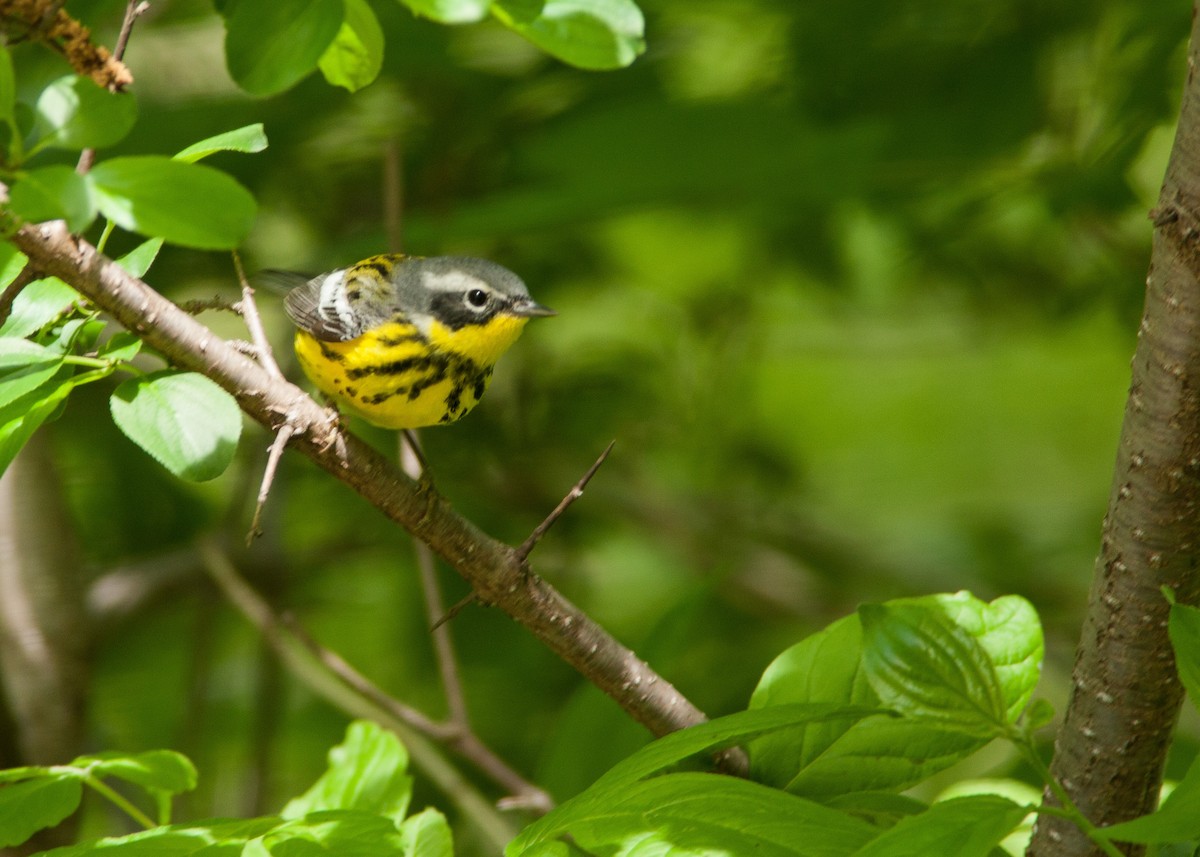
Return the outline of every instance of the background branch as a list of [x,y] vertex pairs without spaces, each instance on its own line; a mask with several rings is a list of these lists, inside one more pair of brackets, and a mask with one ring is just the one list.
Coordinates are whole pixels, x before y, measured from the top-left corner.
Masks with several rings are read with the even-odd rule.
[[418,485],[390,461],[353,435],[342,433],[327,411],[292,383],[276,379],[141,281],[132,277],[85,241],[70,235],[62,222],[22,226],[9,239],[42,270],[64,280],[180,368],[203,373],[234,395],[244,411],[272,431],[289,419],[298,428],[293,447],[359,493],[385,515],[421,539],[471,583],[483,601],[499,606],[657,736],[704,721],[705,715],[671,685],[537,575],[519,557],[514,548],[489,537],[460,515],[427,484]]

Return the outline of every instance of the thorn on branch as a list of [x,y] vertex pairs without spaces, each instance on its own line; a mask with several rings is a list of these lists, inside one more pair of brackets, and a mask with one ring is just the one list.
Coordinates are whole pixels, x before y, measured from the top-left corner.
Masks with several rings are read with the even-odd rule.
[[615,440],[610,442],[594,463],[564,497],[552,512],[533,530],[529,536],[515,551],[522,562],[526,560],[533,549],[546,533],[576,500],[580,498],[589,482],[609,456],[615,444]]
[[431,634],[456,617],[464,609],[471,604],[479,600],[478,592],[472,591],[449,608],[441,617],[434,621],[429,630]]

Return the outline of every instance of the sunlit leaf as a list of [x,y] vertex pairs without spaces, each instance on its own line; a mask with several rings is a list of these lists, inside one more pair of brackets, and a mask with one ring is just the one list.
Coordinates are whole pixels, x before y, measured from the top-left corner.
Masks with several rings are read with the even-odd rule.
[[58,79],[45,88],[38,97],[35,107],[36,118],[35,131],[40,144],[67,149],[99,148],[111,145],[121,140],[132,128],[137,118],[137,102],[131,93],[112,93],[85,77],[70,75]]
[[10,190],[10,201],[13,212],[27,221],[34,222],[60,219],[65,220],[71,232],[79,232],[87,228],[95,219],[97,211],[89,183],[72,168],[64,165],[53,165],[24,172]]
[[404,4],[417,14],[445,24],[460,24],[481,20],[487,13],[490,4],[489,0],[401,0]]
[[163,240],[159,238],[154,238],[146,241],[124,255],[115,260],[123,269],[131,275],[139,278],[145,275],[156,258],[163,244]]
[[873,689],[883,704],[918,719],[928,720],[953,730],[978,737],[994,737],[1006,721],[1007,713],[995,668],[982,646],[966,632],[934,609],[914,604],[869,605],[860,606],[859,615],[863,625],[863,664]]
[[236,448],[242,424],[240,411],[231,396],[206,377],[198,374],[166,370],[129,379],[118,386],[110,401],[113,419],[125,434],[175,475],[194,481],[204,481],[220,475],[231,461]]
[[257,123],[215,135],[188,146],[175,155],[173,159],[193,163],[218,152],[227,151],[246,153],[254,153],[266,150],[268,143],[262,123]]
[[382,66],[384,46],[384,34],[376,16],[365,0],[345,0],[346,16],[337,36],[319,60],[319,67],[328,82],[354,92],[370,84],[378,75]]
[[429,808],[408,818],[400,825],[400,837],[405,857],[453,857],[453,841],[451,831],[444,815],[435,809]]
[[71,766],[87,768],[96,776],[117,778],[146,788],[176,794],[195,789],[197,782],[197,772],[191,761],[179,753],[167,750],[154,750],[133,754],[109,752],[80,757],[71,762]]
[[96,165],[87,177],[93,187],[101,212],[123,228],[149,236],[160,237],[171,243],[206,249],[226,249],[236,246],[247,234],[255,218],[256,204],[249,192],[228,175],[209,167],[156,156],[132,156],[112,159]]
[[979,795],[952,799],[934,804],[925,812],[905,818],[854,853],[852,857],[926,857],[930,855],[953,855],[957,857],[989,857],[993,848],[1023,821],[1031,808],[994,795]]
[[74,812],[81,800],[81,784],[78,777],[67,775],[41,777],[0,787],[0,846],[14,846],[23,843],[38,830],[55,826]]
[[0,408],[33,391],[51,379],[62,365],[63,354],[24,339],[0,338]]
[[503,2],[493,5],[493,12],[498,19],[548,53],[568,63],[582,68],[598,70],[620,68],[630,64],[645,50],[643,15],[634,0],[546,0],[539,15],[529,20],[523,7],[518,7],[518,15],[510,14]]
[[33,281],[27,285],[15,299],[9,317],[0,328],[0,336],[13,337],[25,337],[39,330],[59,316],[66,309],[80,297],[76,292],[56,277]]
[[350,809],[367,811],[390,817],[397,825],[404,817],[411,797],[412,781],[407,772],[408,754],[396,735],[368,721],[354,721],[348,728],[344,741],[329,751],[329,767],[305,794],[289,802],[282,813],[284,818],[295,819],[316,811]]

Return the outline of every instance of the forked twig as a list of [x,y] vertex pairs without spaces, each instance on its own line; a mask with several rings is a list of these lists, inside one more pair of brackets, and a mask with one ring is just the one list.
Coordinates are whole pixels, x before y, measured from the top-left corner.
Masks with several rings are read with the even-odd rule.
[[565,496],[551,513],[533,530],[529,536],[515,551],[523,562],[537,544],[572,504],[581,497],[588,483],[604,463],[610,454],[615,444],[615,440],[612,440],[593,464]]

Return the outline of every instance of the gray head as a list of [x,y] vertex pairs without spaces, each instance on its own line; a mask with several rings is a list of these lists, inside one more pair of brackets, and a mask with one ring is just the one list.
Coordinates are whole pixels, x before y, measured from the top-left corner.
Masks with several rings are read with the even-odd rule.
[[447,256],[409,259],[396,266],[393,277],[401,307],[415,316],[428,315],[454,330],[470,324],[483,324],[499,314],[527,317],[554,315],[553,311],[533,301],[524,283],[516,274],[504,267],[488,260],[468,257]]

